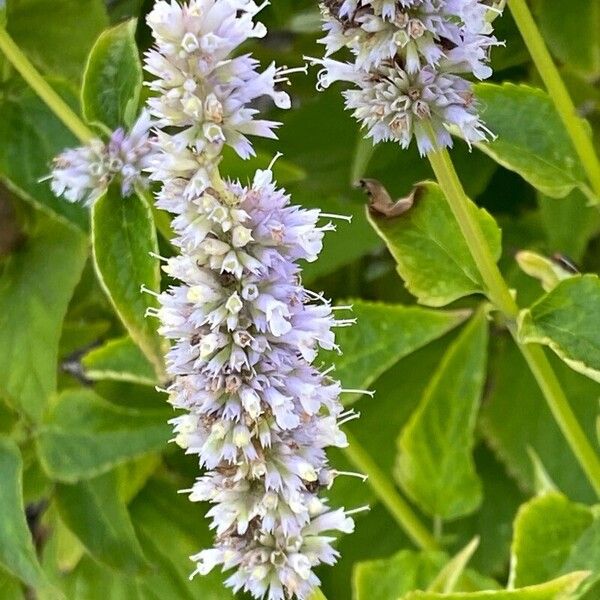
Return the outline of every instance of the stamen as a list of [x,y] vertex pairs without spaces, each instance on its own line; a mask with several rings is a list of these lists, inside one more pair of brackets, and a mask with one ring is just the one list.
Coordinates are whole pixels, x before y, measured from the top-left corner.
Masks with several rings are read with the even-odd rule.
[[143,283],[140,287],[140,291],[143,293],[147,293],[157,298],[161,297],[160,296],[160,294],[150,289],[144,284]]
[[369,505],[365,505],[351,510],[345,511],[345,515],[347,516],[351,516],[352,515],[370,511],[370,507]]
[[353,217],[350,215],[341,215],[333,213],[329,213],[321,212],[319,216],[321,217],[328,218],[344,220],[344,221],[351,222]]
[[344,393],[352,393],[364,395],[368,395],[372,398],[375,394],[375,392],[370,390],[352,389],[342,389],[341,392]]
[[345,418],[341,420],[338,420],[337,424],[339,428],[347,423],[360,418],[360,413],[355,413],[350,415],[349,415]]
[[165,262],[168,262],[169,259],[165,257],[161,256],[161,255],[151,251],[151,252],[148,253],[151,257]]

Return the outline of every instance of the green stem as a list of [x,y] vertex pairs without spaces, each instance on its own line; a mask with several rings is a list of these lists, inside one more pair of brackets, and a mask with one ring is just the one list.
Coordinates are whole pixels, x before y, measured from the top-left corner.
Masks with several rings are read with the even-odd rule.
[[320,588],[316,588],[314,592],[312,594],[310,598],[310,600],[327,600],[326,596],[323,593]]
[[53,112],[72,132],[82,143],[86,143],[97,137],[82,121],[77,115],[55,91],[35,68],[15,43],[4,28],[0,27],[0,49],[29,85],[47,105]]
[[427,550],[434,550],[439,548],[437,541],[421,522],[410,506],[402,497],[396,488],[390,481],[388,476],[383,472],[352,435],[347,434],[349,445],[344,452],[351,462],[363,473],[368,476],[367,483],[379,499],[386,507],[399,525],[419,548]]
[[585,472],[596,493],[600,498],[600,462],[596,453],[590,444],[584,432],[581,428],[572,410],[557,378],[542,348],[535,345],[520,345],[521,351],[545,396],[548,405],[554,417],[577,459]]
[[481,275],[490,299],[509,320],[509,328],[532,372],[561,431],[595,491],[600,498],[600,461],[579,424],[572,410],[557,378],[542,348],[538,346],[524,345],[519,342],[514,323],[515,318],[518,314],[519,308],[498,268],[482,230],[476,218],[471,204],[466,195],[447,151],[443,149],[429,154],[431,165],[450,206]]
[[561,118],[569,134],[589,180],[596,195],[600,198],[600,162],[594,148],[593,141],[586,128],[584,120],[579,117],[575,106],[555,64],[525,0],[509,0],[508,4],[521,34],[538,71]]

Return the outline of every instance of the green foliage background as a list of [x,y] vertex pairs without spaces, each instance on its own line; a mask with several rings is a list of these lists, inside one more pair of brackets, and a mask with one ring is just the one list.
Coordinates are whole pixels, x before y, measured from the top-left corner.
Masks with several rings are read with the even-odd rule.
[[[600,598],[600,525],[596,496],[564,440],[504,324],[482,302],[482,281],[436,183],[420,186],[418,202],[404,219],[388,220],[366,215],[364,195],[352,185],[363,176],[380,180],[395,198],[407,195],[416,183],[433,178],[428,162],[389,143],[372,151],[343,107],[337,88],[318,94],[313,73],[292,79],[293,110],[269,114],[282,122],[279,141],[258,142],[258,157],[245,163],[227,154],[221,172],[244,180],[282,151],[275,175],[299,204],[354,217],[328,236],[322,258],[304,269],[305,284],[342,303],[354,302],[358,325],[339,334],[344,356],[324,356],[347,387],[376,389],[376,396],[349,397],[363,418],[346,426],[353,441],[350,451],[331,453],[337,467],[372,471],[371,485],[340,477],[331,491],[332,504],[351,508],[369,503],[372,511],[357,518],[357,532],[339,540],[340,563],[319,572],[328,600],[469,599],[552,599],[574,594],[587,600]],[[188,581],[191,555],[211,542],[202,507],[176,492],[189,487],[198,473],[196,462],[169,443],[171,408],[154,386],[162,381],[162,345],[154,321],[143,316],[153,298],[139,293],[141,283],[154,290],[166,285],[148,251],[170,254],[167,217],[154,213],[149,195],[141,193],[124,201],[113,188],[90,211],[54,197],[46,180],[53,156],[78,142],[0,55],[0,597],[54,599],[231,599],[220,574]],[[524,310],[520,319],[522,340],[549,345],[552,362],[580,422],[596,450],[600,360],[600,213],[578,158],[507,10],[494,24],[507,45],[493,51],[494,78],[476,87],[484,119],[498,140],[471,151],[459,140],[451,153],[468,194],[482,210],[476,214]],[[131,123],[145,94],[139,57],[151,42],[143,20],[152,0],[0,0],[7,31],[60,95],[99,132]],[[567,11],[559,0],[537,0],[532,7],[580,113],[600,133],[600,8],[596,0],[572,0]],[[262,61],[297,66],[303,55],[319,56],[319,20],[315,0],[276,0],[263,13],[271,34],[250,48]],[[539,282],[520,271],[514,253],[523,249],[568,255],[588,275],[571,279],[546,295]],[[426,548],[418,547],[395,518],[393,497],[400,492],[432,534]],[[581,587],[577,571],[592,571]],[[480,545],[466,546],[477,535]]]

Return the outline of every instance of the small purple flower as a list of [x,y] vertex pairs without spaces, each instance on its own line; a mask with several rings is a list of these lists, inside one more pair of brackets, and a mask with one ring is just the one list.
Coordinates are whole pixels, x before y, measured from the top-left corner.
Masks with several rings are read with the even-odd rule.
[[[319,87],[323,89],[335,81],[351,82],[357,88],[345,91],[346,105],[367,130],[374,142],[397,140],[405,149],[415,137],[420,153],[425,155],[436,147],[452,146],[452,139],[448,130],[457,130],[469,144],[484,140],[490,133],[480,121],[470,82],[462,77],[466,72],[481,80],[490,77],[493,72],[488,64],[490,47],[500,44],[491,34],[490,6],[481,0],[323,0],[322,5],[325,35],[322,41],[326,48],[325,59],[310,59],[324,68],[319,75]],[[353,62],[342,63],[329,57],[342,48],[348,48],[354,56]]]
[[97,140],[93,140],[85,146],[66,150],[55,158],[51,178],[51,189],[58,196],[64,196],[69,202],[82,202],[88,206],[94,203],[106,190],[111,183],[116,180],[120,183],[122,195],[126,197],[132,193],[136,184],[147,185],[147,179],[143,172],[148,167],[152,151],[152,141],[149,133],[153,124],[148,112],[144,111],[127,135],[124,129],[115,130],[107,143]]

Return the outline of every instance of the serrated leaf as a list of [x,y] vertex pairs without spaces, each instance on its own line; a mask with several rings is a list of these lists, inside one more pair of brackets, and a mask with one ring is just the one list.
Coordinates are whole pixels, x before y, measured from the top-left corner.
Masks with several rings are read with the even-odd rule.
[[158,411],[141,411],[115,406],[87,389],[65,390],[57,400],[44,424],[39,429],[36,442],[41,463],[48,475],[56,480],[70,482],[93,477],[106,472],[118,465],[132,459],[165,448],[171,429],[166,423],[167,415],[157,407]]
[[[51,171],[52,160],[66,148],[80,145],[74,136],[31,89],[20,84],[0,97],[0,112],[3,116],[0,120],[0,175],[8,187],[37,207],[67,222],[81,230],[87,232],[88,228],[88,217],[86,209],[80,204],[71,203],[55,196],[52,192],[47,178]],[[53,87],[68,104],[78,113],[79,107],[74,88],[63,81],[50,81]]]
[[540,26],[546,40],[555,56],[570,68],[592,79],[600,75],[600,41],[597,34],[600,29],[600,4],[595,0],[572,0],[569,6],[569,10],[565,10],[561,3],[550,0],[544,0],[537,3],[538,10],[536,11]]
[[481,483],[476,473],[472,455],[474,444],[475,423],[486,372],[487,346],[488,338],[486,316],[481,311],[472,320],[450,348],[430,382],[419,406],[398,438],[399,452],[396,473],[398,481],[409,496],[428,514],[450,520],[470,513],[478,507],[482,499]]
[[[510,336],[506,334],[493,336],[494,346],[490,356],[489,386],[480,420],[480,428],[487,441],[522,488],[530,492],[534,492],[534,473],[527,449],[532,448],[540,458],[550,476],[560,489],[571,498],[578,501],[591,501],[596,498],[574,455],[568,451],[557,451],[557,448],[564,448],[564,438],[553,417],[527,365]],[[600,395],[600,385],[572,370],[553,356],[549,356],[550,360],[580,424],[590,439],[594,436],[595,421],[597,414],[597,400]]]
[[26,519],[22,491],[22,481],[23,465],[20,451],[14,442],[5,437],[0,437],[0,476],[2,483],[0,487],[0,509],[3,517],[0,521],[0,565],[28,586],[44,588],[49,587],[37,559],[35,549]]
[[[48,73],[66,76],[74,80],[79,80],[84,65],[89,52],[96,38],[108,24],[107,14],[102,0],[54,0],[50,3],[46,0],[7,0],[8,31],[15,41],[34,63]],[[64,38],[67,31],[69,38]]]
[[595,275],[573,276],[562,282],[528,309],[519,313],[518,330],[519,339],[524,343],[536,343],[547,345],[567,364],[573,369],[600,383],[600,279]]
[[516,517],[511,552],[511,572],[510,581],[516,588],[541,583],[559,574],[571,551],[573,545],[593,521],[592,511],[586,506],[571,502],[562,494],[550,493],[532,499],[521,507]]
[[100,476],[71,485],[57,484],[55,500],[60,515],[63,521],[95,559],[124,573],[133,574],[145,571],[149,566],[138,541],[124,501],[120,496],[117,476],[113,471]]
[[156,234],[151,210],[145,200],[135,195],[123,199],[117,186],[112,185],[95,203],[92,210],[92,241],[95,264],[100,281],[119,316],[132,338],[152,363],[157,373],[163,375],[163,358],[160,340],[156,331],[156,322],[145,317],[146,309],[156,306],[151,294],[140,291],[142,286],[156,292],[160,287],[160,275],[158,262],[149,254],[158,252]]
[[57,221],[48,219],[41,222],[33,236],[13,254],[0,278],[0,346],[4,349],[0,353],[0,393],[4,394],[13,405],[34,421],[40,421],[49,396],[56,390],[58,351],[62,325],[69,301],[82,272],[88,254],[86,238],[75,230]]
[[[440,188],[436,183],[426,182],[418,185],[414,207],[399,217],[390,218],[369,213],[369,220],[377,232],[383,239],[397,263],[398,271],[409,291],[423,304],[435,307],[443,306],[459,298],[477,293],[483,293],[484,287],[481,276],[457,223]],[[495,258],[499,258],[501,250],[501,233],[493,218],[485,211],[470,203],[471,209],[483,230]]]
[[[343,351],[342,355],[330,357],[336,367],[335,376],[341,380],[346,389],[365,389],[380,375],[392,366],[397,361],[443,335],[464,321],[470,315],[469,311],[435,311],[418,307],[356,301],[353,305],[353,315],[357,320],[357,324],[351,327],[338,330],[336,334],[336,342]],[[359,394],[350,394],[343,399],[348,403],[358,398]]]
[[480,83],[475,85],[475,94],[481,104],[481,115],[487,126],[497,137],[489,142],[477,144],[478,148],[507,168],[518,173],[528,182],[542,192],[554,198],[562,198],[577,187],[591,196],[584,171],[568,134],[548,94],[542,90],[524,85]]
[[108,341],[101,346],[92,350],[83,357],[81,361],[86,378],[93,380],[102,380],[106,379],[151,385],[157,384],[156,375],[152,365],[133,341],[127,336]]
[[443,594],[418,591],[410,592],[401,598],[404,600],[567,600],[587,576],[588,572],[575,572],[539,585],[511,590],[484,591],[469,593],[458,593]]
[[97,40],[88,58],[82,85],[82,103],[83,113],[88,122],[105,124],[111,131],[124,126],[131,126],[136,115],[143,80],[142,67],[135,39],[136,21],[131,20],[104,31]]

